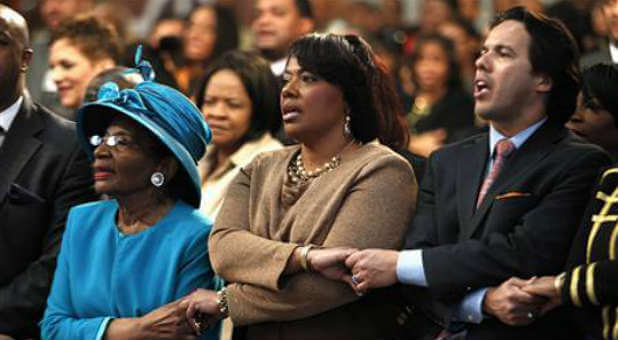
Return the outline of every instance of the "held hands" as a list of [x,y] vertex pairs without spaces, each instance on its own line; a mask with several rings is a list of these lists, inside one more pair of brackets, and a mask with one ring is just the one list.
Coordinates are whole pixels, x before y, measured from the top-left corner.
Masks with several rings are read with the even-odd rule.
[[397,282],[396,268],[399,252],[392,250],[374,249],[358,250],[350,248],[327,248],[325,249],[312,249],[308,252],[307,257],[308,262],[313,271],[317,272],[327,278],[334,280],[340,280],[348,283],[351,287],[358,295],[362,295],[371,289],[389,286]]
[[525,286],[523,290],[527,292],[538,296],[542,296],[546,298],[546,302],[541,306],[540,310],[542,315],[555,308],[562,304],[561,287],[559,286],[563,283],[556,282],[556,276],[544,276]]
[[349,270],[345,265],[346,258],[358,250],[351,248],[325,248],[323,249],[311,249],[307,255],[307,261],[312,271],[316,272],[329,279],[334,280],[339,280],[352,284],[352,278]]
[[219,307],[219,299],[215,291],[203,289],[197,289],[192,293],[185,297],[181,303],[182,305],[186,306],[186,318],[196,334],[200,335],[210,326],[220,320],[227,316],[223,315]]
[[180,300],[164,305],[141,317],[137,318],[121,318],[112,320],[107,329],[105,335],[105,339],[154,339],[163,340],[172,339],[193,340],[197,339],[193,330],[189,325],[185,315],[187,309],[187,305],[182,305]]
[[348,257],[345,262],[346,266],[350,269],[353,274],[352,287],[360,296],[372,289],[390,286],[398,282],[396,270],[399,252],[394,250],[376,249],[366,249],[355,253]]
[[533,322],[535,318],[539,316],[541,306],[547,302],[546,298],[528,293],[523,289],[526,285],[531,284],[536,280],[536,276],[527,281],[513,277],[497,287],[490,287],[485,296],[483,303],[483,311],[488,314],[494,316],[506,324],[513,326],[527,325]]
[[485,313],[492,315],[496,317],[506,324],[514,326],[527,325],[533,322],[537,318],[545,314],[556,307],[562,304],[560,292],[556,285],[556,277],[552,276],[546,276],[539,278],[534,277],[528,280],[523,280],[515,277],[506,281],[499,286],[488,290],[483,303],[483,309]]

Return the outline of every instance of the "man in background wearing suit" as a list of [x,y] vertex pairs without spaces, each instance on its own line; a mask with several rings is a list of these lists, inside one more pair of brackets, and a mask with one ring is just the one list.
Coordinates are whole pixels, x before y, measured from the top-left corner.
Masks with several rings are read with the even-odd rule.
[[25,86],[25,74],[33,52],[29,47],[28,27],[23,17],[10,8],[0,4],[0,337],[25,338],[39,338],[37,322],[41,319],[55,268],[56,258],[64,228],[68,209],[77,204],[95,199],[90,168],[86,157],[78,148],[73,124],[32,102]]
[[610,64],[618,64],[618,0],[601,0],[601,10],[607,26],[607,40],[603,42],[599,49],[590,53],[583,55],[580,61],[580,65],[583,69],[599,63]]
[[[398,321],[410,320],[407,338],[414,339],[557,339],[569,339],[561,334],[568,328],[557,323],[558,316],[550,314],[531,324],[538,315],[535,298],[519,289],[526,281],[511,280],[506,285],[500,283],[513,276],[525,278],[558,273],[562,268],[596,176],[600,168],[610,164],[610,158],[600,148],[586,143],[562,127],[574,111],[578,87],[578,55],[575,41],[561,23],[518,6],[498,16],[492,25],[476,64],[475,90],[475,113],[489,122],[491,131],[442,148],[431,155],[420,187],[416,214],[403,251],[363,250],[349,256],[345,264],[351,269],[353,286],[359,293],[400,282],[412,306]],[[523,318],[529,326],[513,327],[506,324]],[[431,327],[434,322],[442,327]]]
[[314,30],[315,22],[311,5],[310,0],[255,0],[255,16],[251,26],[255,39],[256,48],[260,51],[261,55],[271,62],[271,70],[278,78],[282,75],[285,68],[286,58],[287,52],[292,43],[297,39]]

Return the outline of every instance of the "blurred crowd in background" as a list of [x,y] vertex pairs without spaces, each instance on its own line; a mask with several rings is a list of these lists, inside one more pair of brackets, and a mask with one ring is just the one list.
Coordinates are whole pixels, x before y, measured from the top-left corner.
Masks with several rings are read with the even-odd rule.
[[[309,32],[355,33],[364,37],[383,60],[396,83],[412,135],[408,149],[413,153],[425,157],[444,144],[469,136],[484,129],[484,123],[474,117],[472,90],[476,57],[489,21],[496,12],[518,5],[562,19],[579,43],[583,66],[611,61],[613,51],[611,42],[618,39],[618,1],[604,0],[562,0],[555,2],[534,0],[226,0],[12,0],[3,2],[24,14],[30,26],[32,46],[35,52],[28,74],[28,87],[34,99],[70,118],[81,104],[87,83],[99,72],[120,65],[134,65],[132,60],[136,46],[144,44],[146,59],[151,60],[159,81],[177,88],[195,100],[202,95],[195,92],[208,65],[224,52],[235,49],[255,50],[271,62],[272,71],[279,76],[283,70],[285,53],[292,41]],[[62,27],[68,18],[92,14],[109,25],[110,32],[98,32],[97,24]],[[77,38],[76,29],[90,30],[90,40]]]

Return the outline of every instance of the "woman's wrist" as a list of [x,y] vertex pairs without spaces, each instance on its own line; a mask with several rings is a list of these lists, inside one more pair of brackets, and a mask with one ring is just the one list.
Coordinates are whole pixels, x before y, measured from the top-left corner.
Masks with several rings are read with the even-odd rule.
[[285,269],[283,273],[285,275],[291,275],[300,272],[304,270],[301,262],[306,260],[301,258],[307,255],[302,253],[306,246],[296,246],[294,250],[289,258]]
[[146,339],[147,337],[143,336],[142,327],[141,328],[140,318],[117,318],[113,319],[109,322],[105,331],[103,339],[108,340],[124,339],[125,340],[137,340]]
[[556,296],[561,302],[562,298],[562,292],[565,281],[566,276],[566,272],[564,272],[555,277],[554,282],[554,287]]
[[300,253],[300,257],[299,259],[301,268],[306,272],[310,272],[313,271],[310,260],[308,255],[309,255],[310,250],[314,247],[311,245],[308,245],[301,247]]
[[227,296],[227,291],[226,287],[222,287],[217,293],[216,292],[217,298],[216,302],[219,313],[218,315],[218,319],[223,319],[228,317],[229,315],[229,306]]

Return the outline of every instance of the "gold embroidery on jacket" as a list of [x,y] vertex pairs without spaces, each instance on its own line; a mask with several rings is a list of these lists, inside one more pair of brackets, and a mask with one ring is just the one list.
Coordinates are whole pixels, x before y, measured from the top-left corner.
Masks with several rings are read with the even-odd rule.
[[582,305],[578,292],[578,287],[580,271],[581,271],[581,266],[578,266],[573,272],[572,274],[570,288],[571,297],[575,306],[581,307]]
[[605,306],[607,307],[604,307],[602,312],[603,326],[603,337],[605,340],[609,340],[609,329],[610,331],[609,318],[610,306]]
[[617,225],[615,225],[610,238],[609,249],[610,247],[610,252],[609,256],[610,260],[612,260],[616,259],[616,250],[615,248],[616,240],[618,236],[618,229]]
[[[615,321],[617,321],[616,318],[614,322],[613,335],[613,339],[618,339],[618,322]],[[615,319],[617,315],[618,317],[618,308],[616,308],[615,315]]]
[[599,305],[599,303],[595,293],[594,284],[594,270],[596,266],[596,263],[593,263],[587,267],[586,274],[586,290],[588,297],[592,304],[597,305]]
[[[614,203],[618,202],[618,187],[613,192],[609,197],[604,193],[600,191],[596,193],[596,198],[600,200],[605,202],[601,210],[598,215],[593,215],[592,220],[594,223],[588,238],[587,247],[587,253],[586,262],[590,264],[591,256],[592,246],[597,233],[598,233],[601,224],[607,215]],[[615,170],[618,172],[618,169]]]
[[618,168],[613,168],[606,170],[603,174],[601,178],[600,184],[601,183],[602,183],[607,176],[613,173],[618,173]]

